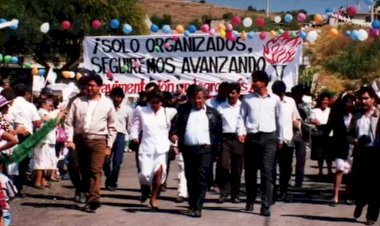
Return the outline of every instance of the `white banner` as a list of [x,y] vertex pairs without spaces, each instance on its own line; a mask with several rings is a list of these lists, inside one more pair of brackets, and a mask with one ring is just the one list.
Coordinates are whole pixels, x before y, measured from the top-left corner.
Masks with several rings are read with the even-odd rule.
[[254,70],[265,70],[271,77],[271,82],[281,79],[286,83],[288,90],[296,84],[298,79],[298,68],[302,55],[302,38],[296,38],[291,39],[280,36],[271,39],[261,40],[256,32],[253,38],[245,40],[238,38],[232,41],[215,36],[203,35],[193,35],[188,37],[180,36],[153,35],[149,36],[115,36],[85,37],[84,42],[84,67],[98,73],[103,77],[104,83],[101,92],[106,93],[116,86],[122,86],[127,96],[134,96],[144,90],[144,86],[152,80],[157,82],[162,91],[174,92],[177,84],[181,83],[186,87],[193,83],[203,86],[212,94],[216,93],[219,84],[224,81],[231,82],[240,82],[243,93],[248,93],[251,87],[250,76]]

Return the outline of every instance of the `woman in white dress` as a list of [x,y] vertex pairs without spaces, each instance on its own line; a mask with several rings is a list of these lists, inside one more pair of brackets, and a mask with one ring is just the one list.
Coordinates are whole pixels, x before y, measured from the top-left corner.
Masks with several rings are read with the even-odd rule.
[[[33,159],[35,176],[34,187],[37,188],[50,187],[45,179],[45,171],[50,170],[54,171],[57,167],[57,158],[55,153],[56,135],[56,130],[52,130],[46,137],[34,150],[34,155]],[[43,124],[49,120],[57,117],[60,111],[59,109],[53,110],[54,105],[53,104],[53,100],[49,99],[45,99],[42,103],[41,107],[38,111],[42,119]]]
[[138,152],[138,159],[140,167],[139,180],[142,185],[151,186],[151,197],[150,204],[152,208],[156,210],[158,209],[157,200],[160,189],[166,178],[167,158],[167,154],[171,144],[168,137],[170,126],[170,122],[177,112],[175,108],[170,108],[162,107],[163,96],[161,91],[157,90],[148,94],[148,105],[144,107],[137,107],[134,112],[131,133],[132,142],[139,143],[139,134],[142,130],[142,136]]

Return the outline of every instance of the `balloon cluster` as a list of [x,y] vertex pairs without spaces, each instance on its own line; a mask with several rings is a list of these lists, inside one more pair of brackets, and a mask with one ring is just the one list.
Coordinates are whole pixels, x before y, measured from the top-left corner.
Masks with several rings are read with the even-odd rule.
[[4,55],[0,53],[0,63],[11,64],[18,64],[19,62],[19,60],[17,56]]

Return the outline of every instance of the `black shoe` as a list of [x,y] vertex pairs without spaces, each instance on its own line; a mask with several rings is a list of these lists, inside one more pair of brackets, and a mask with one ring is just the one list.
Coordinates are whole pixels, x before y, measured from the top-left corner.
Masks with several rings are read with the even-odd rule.
[[254,210],[254,206],[253,203],[246,203],[246,205],[245,210],[248,211],[253,211]]
[[101,203],[98,201],[94,201],[92,202],[91,202],[88,204],[91,211],[95,211],[97,209],[101,206]]
[[165,183],[163,184],[162,184],[161,188],[161,192],[166,192],[167,188],[167,184]]
[[269,217],[271,215],[270,212],[269,208],[262,207],[260,211],[260,215],[267,217]]
[[177,203],[181,203],[185,202],[185,197],[181,196],[178,196],[175,201]]
[[111,191],[116,191],[117,189],[117,187],[110,186],[109,188],[108,186],[108,190]]
[[360,218],[361,215],[363,210],[364,206],[356,206],[355,210],[354,211],[354,216],[353,214],[354,218]]
[[233,203],[237,203],[235,204],[240,203],[240,198],[238,197],[233,197],[232,199],[231,197],[231,202]]
[[191,216],[195,218],[201,218],[202,215],[200,210],[197,210],[193,211],[193,212]]
[[220,195],[219,200],[218,198],[218,203],[223,203],[227,200],[227,196],[223,195]]
[[276,199],[279,201],[286,201],[287,199],[287,193],[285,192],[281,193],[280,193],[279,197]]
[[377,222],[376,221],[367,219],[367,222],[366,220],[365,225],[373,225]]

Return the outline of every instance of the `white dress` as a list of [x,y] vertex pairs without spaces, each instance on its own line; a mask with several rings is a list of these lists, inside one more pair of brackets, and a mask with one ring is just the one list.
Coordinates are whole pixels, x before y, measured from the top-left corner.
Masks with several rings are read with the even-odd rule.
[[[46,137],[42,142],[35,147],[34,152],[33,160],[34,170],[53,170],[57,168],[57,160],[55,147],[56,141],[56,130],[52,130]],[[43,122],[47,122],[44,119],[48,118],[48,120],[57,117],[59,110],[49,112],[46,110],[42,108],[38,111],[43,121]]]
[[138,157],[140,169],[139,178],[141,185],[151,185],[155,173],[162,167],[163,173],[161,180],[161,184],[165,181],[166,175],[166,167],[167,153],[169,150],[171,144],[169,138],[170,123],[172,119],[176,114],[177,110],[173,108],[166,108],[162,107],[155,113],[149,105],[145,107],[137,107],[134,113],[131,132],[131,139],[138,139],[140,131],[142,131],[142,137],[140,143]]

